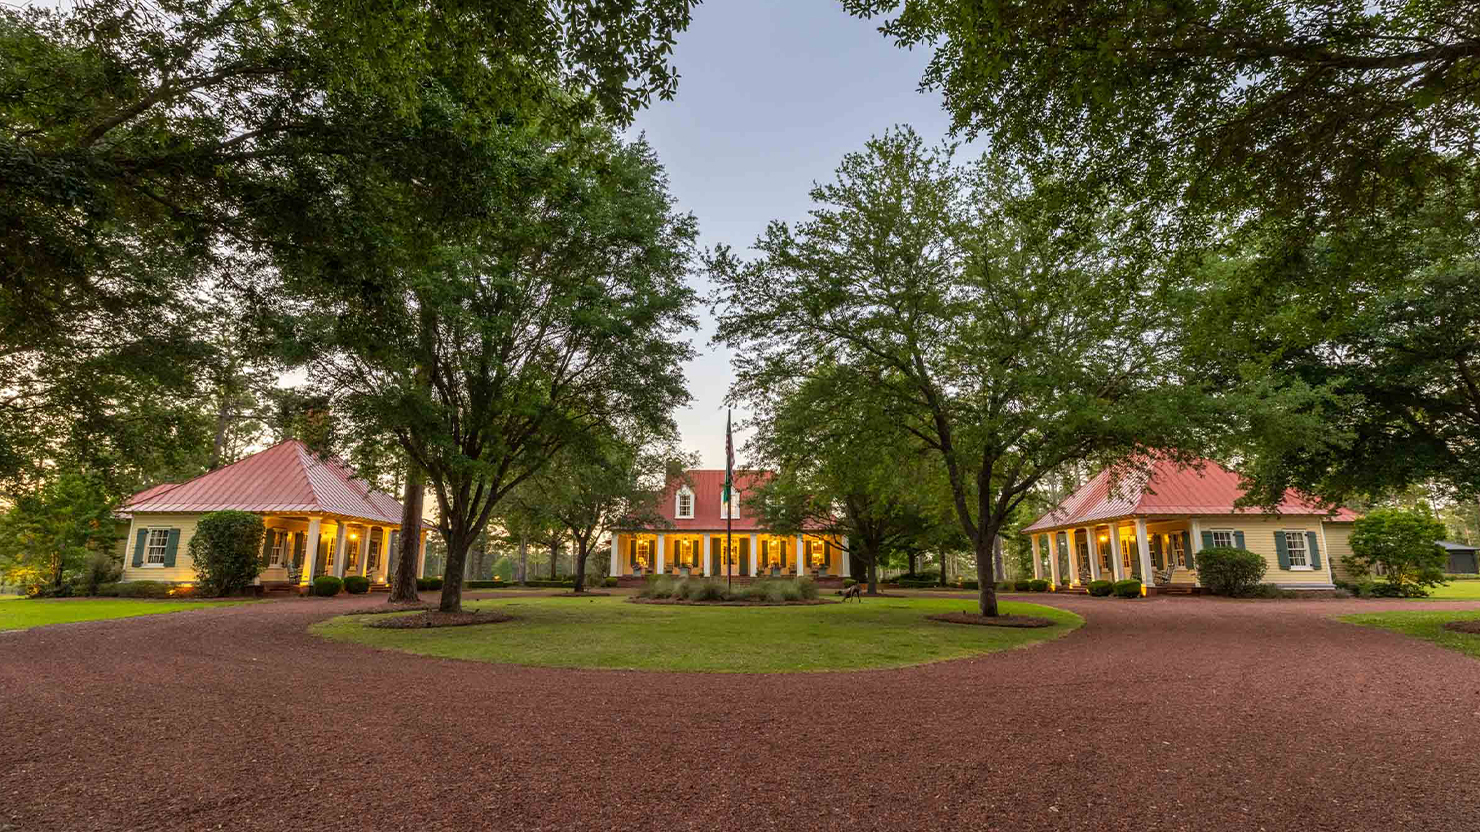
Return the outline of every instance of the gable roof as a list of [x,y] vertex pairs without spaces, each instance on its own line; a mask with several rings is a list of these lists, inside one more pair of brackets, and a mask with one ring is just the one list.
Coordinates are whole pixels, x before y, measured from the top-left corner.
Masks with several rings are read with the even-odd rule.
[[[1128,473],[1112,484],[1112,468],[1103,470],[1054,509],[1022,530],[1029,532],[1073,526],[1129,516],[1263,514],[1268,513],[1258,508],[1239,508],[1234,505],[1244,494],[1238,474],[1211,460],[1201,460],[1201,470],[1167,460],[1158,460],[1148,473]],[[1343,507],[1332,512],[1290,490],[1276,509],[1277,514],[1328,516],[1331,521],[1352,521],[1357,516]]]
[[[694,530],[723,530],[727,524],[721,513],[721,500],[725,474],[724,469],[692,469],[685,472],[686,480],[673,480],[658,496],[658,513],[675,531]],[[736,531],[762,529],[757,520],[744,506],[745,492],[769,480],[772,473],[764,471],[736,470],[734,474],[737,493],[736,506],[737,514],[730,526]],[[676,513],[676,496],[681,488],[687,486],[694,492],[694,509],[692,518],[677,518]]]
[[263,451],[183,483],[157,486],[135,495],[119,510],[124,512],[191,513],[231,509],[267,513],[324,513],[399,525],[402,505],[391,495],[376,490],[358,478],[338,460],[318,458],[297,440],[287,440]]

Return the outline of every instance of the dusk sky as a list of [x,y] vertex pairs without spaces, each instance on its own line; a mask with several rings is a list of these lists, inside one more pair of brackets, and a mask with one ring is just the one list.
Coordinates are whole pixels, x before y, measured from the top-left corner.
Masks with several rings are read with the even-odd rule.
[[[638,117],[634,129],[644,131],[670,175],[672,190],[681,208],[697,215],[703,247],[726,243],[744,253],[771,219],[794,221],[804,218],[809,208],[807,193],[813,181],[828,180],[843,155],[897,123],[910,123],[929,142],[945,137],[949,123],[937,93],[918,93],[918,83],[930,53],[898,49],[876,31],[877,24],[846,15],[838,0],[712,0],[697,7],[691,28],[679,37],[673,61],[682,75],[676,99],[655,103]],[[704,467],[724,466],[724,398],[732,379],[728,351],[708,345],[714,324],[706,309],[695,342],[700,356],[686,368],[693,404],[677,413],[685,449],[701,454]],[[737,464],[744,464],[743,435],[736,434]],[[706,295],[709,288],[697,274],[695,288]],[[737,423],[746,415],[736,410]]]

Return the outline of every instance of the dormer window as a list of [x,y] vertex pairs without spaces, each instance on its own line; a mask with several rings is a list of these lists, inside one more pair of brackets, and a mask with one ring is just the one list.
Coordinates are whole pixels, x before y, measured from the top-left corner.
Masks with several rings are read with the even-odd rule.
[[687,485],[681,487],[677,493],[676,498],[675,516],[679,519],[692,519],[694,516],[694,495]]
[[721,512],[720,519],[739,518],[739,507],[738,505],[740,496],[738,489],[732,490],[732,497],[735,503],[735,513],[731,515],[731,502],[724,499],[723,492],[721,494]]

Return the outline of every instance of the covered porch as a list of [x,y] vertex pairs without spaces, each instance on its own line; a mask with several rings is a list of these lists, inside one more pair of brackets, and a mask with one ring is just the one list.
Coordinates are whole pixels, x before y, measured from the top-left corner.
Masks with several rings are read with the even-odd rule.
[[[263,546],[263,561],[265,568],[258,580],[266,588],[300,588],[310,586],[315,577],[326,575],[338,577],[361,576],[370,580],[373,587],[388,587],[399,543],[400,526],[379,521],[329,514],[302,515],[284,514],[268,514],[263,517],[266,530]],[[427,530],[423,528],[418,544],[417,576],[422,578],[425,562]]]
[[731,577],[846,577],[850,575],[846,553],[846,538],[837,539],[823,535],[779,535],[761,532],[726,533],[722,531],[662,532],[618,531],[612,533],[610,575],[637,578],[660,574],[676,576]]
[[1128,517],[1096,523],[1035,531],[1031,537],[1035,578],[1047,578],[1055,591],[1080,589],[1094,580],[1140,579],[1145,594],[1182,589],[1190,591],[1198,586],[1195,568],[1195,552],[1201,545],[1196,519]]

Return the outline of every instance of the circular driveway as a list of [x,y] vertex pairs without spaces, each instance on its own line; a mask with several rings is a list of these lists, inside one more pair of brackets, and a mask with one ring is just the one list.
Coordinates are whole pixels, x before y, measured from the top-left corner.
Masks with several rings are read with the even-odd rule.
[[[1346,601],[1109,600],[1034,596],[1085,616],[1085,627],[1061,639],[1029,648],[900,670],[788,675],[670,674],[511,667],[420,657],[319,640],[304,630],[312,622],[368,603],[363,600],[296,600],[36,629],[0,637],[0,713],[5,730],[0,830],[782,829],[1473,830],[1480,826],[1480,661],[1426,643],[1329,619],[1332,615],[1388,609],[1476,609],[1480,604]],[[807,650],[803,636],[776,650]]]

